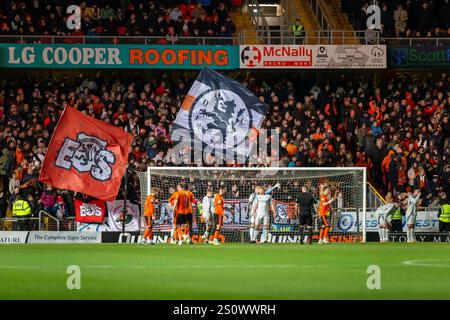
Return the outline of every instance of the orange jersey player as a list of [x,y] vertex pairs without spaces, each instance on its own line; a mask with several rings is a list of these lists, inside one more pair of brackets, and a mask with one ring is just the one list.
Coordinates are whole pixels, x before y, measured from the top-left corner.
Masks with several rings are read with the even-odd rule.
[[192,233],[193,227],[192,229],[193,223],[193,204],[197,205],[197,201],[195,198],[193,194],[190,190],[184,190],[187,201],[187,213],[186,217],[187,223],[185,226],[184,231],[185,235],[184,240],[187,243],[191,243]]
[[224,199],[224,195],[226,191],[224,187],[220,187],[218,192],[214,196],[214,222],[215,220],[216,228],[214,234],[214,240],[213,244],[215,245],[219,245],[219,240],[218,240],[223,223],[223,218],[225,206]]
[[171,238],[174,239],[178,238],[178,243],[180,246],[183,242],[184,235],[182,231],[184,226],[187,222],[188,204],[188,199],[185,188],[184,189],[184,184],[181,183],[177,185],[177,190],[171,196],[168,201],[172,205],[173,209],[173,224],[171,234]]
[[324,187],[322,193],[320,196],[320,199],[319,212],[321,229],[319,239],[319,244],[326,243],[328,243],[328,234],[330,227],[329,221],[330,211],[330,207],[331,203],[335,200],[335,197],[334,197],[330,199],[330,190],[328,187]]
[[144,215],[146,219],[147,224],[147,228],[144,233],[142,243],[147,244],[153,244],[152,240],[153,236],[153,230],[152,228],[153,224],[153,220],[155,219],[155,212],[156,206],[158,201],[156,197],[158,190],[159,189],[153,188],[152,188],[150,192],[150,193],[146,199],[145,206],[145,211]]

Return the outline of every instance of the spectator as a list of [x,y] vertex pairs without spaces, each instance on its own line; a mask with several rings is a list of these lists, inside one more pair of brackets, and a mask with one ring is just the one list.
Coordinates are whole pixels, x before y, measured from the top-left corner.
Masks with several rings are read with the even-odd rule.
[[408,15],[406,11],[404,10],[402,5],[400,4],[394,12],[394,16],[393,16],[395,23],[394,25],[395,29],[395,33],[396,37],[399,37],[405,33],[407,25]]

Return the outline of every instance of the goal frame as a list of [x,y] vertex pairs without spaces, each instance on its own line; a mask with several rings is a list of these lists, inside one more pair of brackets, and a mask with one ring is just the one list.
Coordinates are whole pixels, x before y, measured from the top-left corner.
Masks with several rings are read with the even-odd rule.
[[349,171],[361,171],[363,175],[363,182],[362,207],[361,209],[363,214],[362,233],[363,238],[362,242],[366,243],[366,229],[367,207],[367,167],[190,167],[186,166],[182,167],[169,167],[165,166],[157,167],[148,166],[147,169],[147,197],[150,193],[151,187],[151,171],[168,171],[185,170],[196,171],[209,170],[238,171],[276,171],[280,170],[295,171],[340,171],[344,172]]

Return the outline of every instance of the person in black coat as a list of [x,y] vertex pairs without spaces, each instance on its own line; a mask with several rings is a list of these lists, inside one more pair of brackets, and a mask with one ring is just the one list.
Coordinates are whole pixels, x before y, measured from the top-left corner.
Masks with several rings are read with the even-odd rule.
[[398,174],[399,164],[398,162],[399,160],[397,155],[392,155],[391,158],[390,165],[389,163],[388,177],[391,191],[398,191]]

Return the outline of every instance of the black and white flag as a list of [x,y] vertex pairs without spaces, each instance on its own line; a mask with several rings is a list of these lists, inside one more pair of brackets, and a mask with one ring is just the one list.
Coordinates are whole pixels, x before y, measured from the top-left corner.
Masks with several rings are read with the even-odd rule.
[[200,73],[191,88],[183,103],[172,128],[171,139],[176,143],[181,141],[193,149],[206,150],[211,150],[214,155],[219,155],[226,160],[246,159],[255,142],[268,110],[268,106],[260,101],[253,93],[236,81],[213,70],[204,68]]

